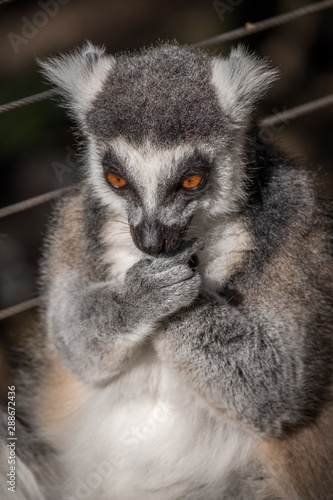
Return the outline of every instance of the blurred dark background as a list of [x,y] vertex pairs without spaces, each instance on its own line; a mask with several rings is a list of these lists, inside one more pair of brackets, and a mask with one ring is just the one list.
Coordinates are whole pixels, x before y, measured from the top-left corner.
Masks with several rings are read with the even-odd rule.
[[[247,0],[225,0],[221,2],[190,0],[44,0],[38,1],[19,0],[0,5],[0,104],[48,89],[36,65],[36,59],[72,49],[88,39],[97,44],[104,44],[109,52],[137,49],[160,40],[176,40],[185,44],[191,44],[241,26],[248,22],[256,22],[313,3],[305,0],[273,0],[266,2]],[[75,157],[75,140],[72,130],[73,125],[53,99],[0,115],[1,164],[0,203],[1,207],[68,185],[74,181],[77,169]],[[281,78],[262,103],[263,116],[333,93],[333,8],[305,17],[286,25],[246,37],[241,41],[261,56],[268,56],[274,66],[280,68]],[[35,296],[40,247],[50,211],[50,204],[46,204],[0,220],[0,310]],[[332,158],[333,154],[333,105],[290,122],[270,131],[270,136],[294,157],[298,157],[306,167],[319,172],[319,190],[332,194],[333,186]],[[16,332],[23,333],[36,312],[31,311],[0,322],[2,339]],[[221,44],[206,50],[227,54],[231,44]]]

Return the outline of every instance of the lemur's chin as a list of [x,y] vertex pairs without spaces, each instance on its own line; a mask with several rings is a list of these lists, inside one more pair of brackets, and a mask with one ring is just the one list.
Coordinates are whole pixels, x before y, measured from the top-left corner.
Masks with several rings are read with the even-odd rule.
[[184,226],[177,225],[167,226],[155,220],[151,222],[144,221],[135,226],[130,225],[130,229],[133,241],[139,250],[151,256],[156,257],[160,255],[170,255],[175,253],[182,242],[188,225]]

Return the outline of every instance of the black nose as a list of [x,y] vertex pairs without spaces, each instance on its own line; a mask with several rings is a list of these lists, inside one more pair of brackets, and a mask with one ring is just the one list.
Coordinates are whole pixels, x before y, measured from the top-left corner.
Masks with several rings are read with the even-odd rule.
[[143,252],[147,254],[152,256],[156,256],[164,252],[165,252],[165,235],[164,226],[157,221],[148,222],[144,221],[133,228],[131,225],[131,232],[133,240],[137,247]]
[[155,257],[161,254],[170,253],[177,249],[182,240],[182,237],[187,228],[176,225],[168,226],[161,223],[157,220],[150,221],[146,220],[135,226],[130,227],[133,240],[135,244],[142,252]]

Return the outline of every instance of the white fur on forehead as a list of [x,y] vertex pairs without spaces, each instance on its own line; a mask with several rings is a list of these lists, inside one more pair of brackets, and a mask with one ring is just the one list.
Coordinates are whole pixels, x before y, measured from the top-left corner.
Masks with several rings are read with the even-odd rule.
[[275,69],[271,69],[265,60],[258,59],[257,57],[249,53],[241,46],[231,50],[229,58],[213,58],[212,63],[212,82],[216,89],[221,107],[231,119],[235,123],[241,125],[244,119],[248,116],[254,105],[265,93],[269,87],[278,77],[278,73]]
[[[124,165],[126,171],[130,173],[135,180],[144,200],[145,208],[156,207],[156,201],[158,185],[172,175],[177,166],[182,159],[194,152],[194,146],[181,144],[171,148],[166,148],[156,147],[148,141],[140,146],[136,146],[121,138],[110,141],[109,145]],[[105,181],[104,176],[100,162],[100,154],[92,141],[89,149],[90,153],[89,158],[89,176],[95,193],[104,205],[108,206],[119,213],[123,213],[121,203],[119,196],[114,194],[111,189]]]
[[96,47],[89,42],[82,48],[72,53],[53,58],[39,62],[44,74],[50,82],[56,86],[65,99],[68,106],[77,118],[82,119],[96,95],[101,90],[108,73],[112,68],[114,64],[114,57],[105,54],[105,48]]

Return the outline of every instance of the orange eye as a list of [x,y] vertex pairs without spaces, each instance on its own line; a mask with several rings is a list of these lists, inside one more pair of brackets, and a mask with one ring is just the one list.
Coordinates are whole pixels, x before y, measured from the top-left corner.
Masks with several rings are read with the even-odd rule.
[[127,185],[127,183],[125,179],[119,175],[112,173],[108,173],[107,176],[108,180],[113,187],[119,188]]
[[202,176],[200,175],[192,175],[182,180],[182,187],[186,189],[193,189],[197,187],[198,187],[202,180]]

